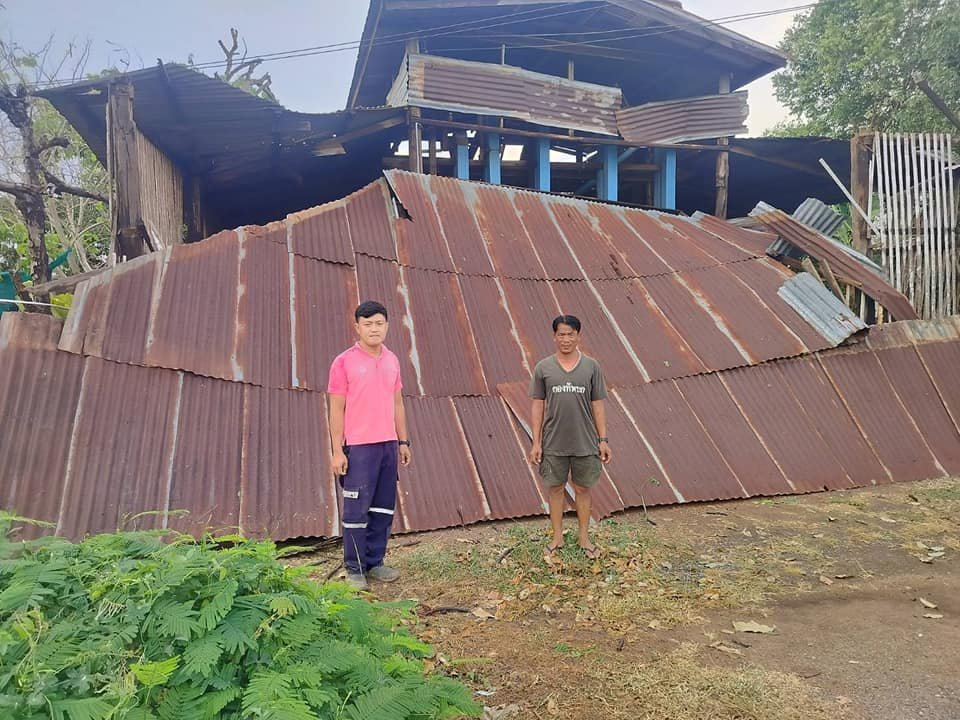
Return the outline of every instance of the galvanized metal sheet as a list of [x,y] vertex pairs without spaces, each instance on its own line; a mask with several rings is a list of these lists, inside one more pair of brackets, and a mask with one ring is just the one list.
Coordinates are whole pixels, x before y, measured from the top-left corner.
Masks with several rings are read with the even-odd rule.
[[597,281],[593,286],[601,297],[604,306],[611,314],[633,349],[642,366],[646,378],[651,381],[705,372],[706,368],[690,348],[683,337],[666,317],[640,282],[634,281]]
[[425,187],[424,192],[432,192],[437,215],[455,267],[457,272],[467,274],[494,275],[494,269],[483,238],[474,215],[474,197],[467,198],[467,191],[474,186],[448,178],[433,177]]
[[867,328],[866,324],[820,282],[809,273],[804,272],[786,280],[778,291],[778,296],[794,309],[802,318],[832,345],[837,345],[850,336]]
[[473,210],[497,272],[502,277],[543,279],[547,277],[540,259],[531,240],[531,236],[521,219],[513,199],[520,194],[503,188],[470,184],[474,197]]
[[746,91],[656,102],[618,110],[616,114],[617,124],[620,135],[632,144],[675,143],[737,135],[747,131],[745,124],[748,112]]
[[271,387],[290,387],[292,369],[290,299],[290,265],[286,248],[286,228],[278,222],[274,227],[260,228],[247,228],[242,242],[237,311],[235,380]]
[[146,342],[145,364],[170,369],[184,369],[197,374],[233,380],[235,370],[231,361],[236,341],[240,255],[237,234],[232,231],[225,231],[198,243],[172,246],[161,263]]
[[747,494],[689,407],[673,381],[664,381],[637,388],[624,388],[616,390],[616,395],[663,468],[669,483],[682,501],[696,501],[745,497]]
[[873,353],[836,353],[820,357],[822,365],[843,398],[846,405],[857,420],[858,425],[880,459],[895,479],[902,480],[915,480],[940,476],[944,474],[912,419],[906,411],[882,370],[877,356]]
[[915,348],[911,347],[880,350],[876,354],[890,382],[927,444],[942,467],[951,475],[960,475],[960,432],[951,419]]
[[599,229],[610,241],[630,269],[622,274],[630,276],[643,276],[663,274],[671,272],[671,268],[664,261],[638,233],[630,226],[625,218],[626,215],[638,212],[627,208],[590,203],[587,209]]
[[345,200],[332,203],[288,215],[285,221],[288,229],[290,251],[296,254],[316,259],[353,265],[354,253]]
[[729,368],[751,363],[750,355],[745,355],[743,349],[736,346],[724,319],[701,298],[695,296],[680,274],[644,278],[639,281],[674,327],[678,328],[686,341],[701,362],[710,370]]
[[717,375],[713,374],[685,378],[676,382],[684,399],[696,415],[700,423],[749,495],[753,496],[787,494],[793,492],[786,479]]
[[[431,55],[410,54],[391,93],[393,103],[405,99],[405,104],[440,110],[510,117],[549,127],[567,128],[608,135],[617,135],[616,109],[623,103],[620,89],[542,74],[510,66],[476,62]],[[398,91],[405,75],[406,79],[406,94]]]
[[430,396],[487,395],[487,384],[478,357],[478,352],[470,323],[464,311],[464,301],[455,275],[408,268],[404,273],[409,299],[410,312],[413,318],[413,331],[419,359],[420,379],[424,394]]
[[[80,392],[84,358],[67,353],[30,347],[50,331],[61,325],[48,316],[37,315],[32,317],[48,322],[36,323],[31,316],[12,312],[4,314],[0,327],[9,326],[6,342],[0,341],[0,415],[3,419],[3,429],[0,436],[0,507],[33,519],[55,523],[59,517],[64,481],[77,402]],[[27,524],[18,534],[22,537],[34,537],[43,531]],[[15,333],[13,324],[23,326]],[[34,326],[29,333],[25,330],[28,325]]]
[[349,266],[329,263],[295,255],[291,257],[292,271],[292,310],[289,321],[294,325],[295,343],[292,354],[292,386],[322,391],[326,389],[330,364],[337,355],[355,342],[354,311],[360,301],[355,270]]
[[833,235],[844,222],[844,218],[830,206],[816,198],[806,198],[793,213],[794,219],[829,237]]
[[[577,316],[582,321],[581,346],[585,353],[599,359],[607,382],[614,385],[634,385],[642,383],[645,379],[632,347],[621,330],[611,322],[589,284],[585,282],[553,282],[552,287],[561,307],[561,313]],[[544,317],[542,323],[547,337],[552,337],[552,317]]]
[[176,407],[175,449],[171,466],[166,526],[177,531],[199,536],[204,533],[236,533],[239,529],[242,442],[244,425],[243,400],[244,388],[243,384],[183,374],[179,401]]
[[424,176],[396,171],[386,171],[385,175],[391,187],[409,217],[400,219],[396,224],[399,263],[407,266],[444,271],[455,271],[450,254],[432,199],[424,190]]
[[325,399],[322,393],[262,388],[246,385],[244,397],[244,429],[240,497],[240,527],[245,535],[276,538],[327,536],[338,534],[337,505],[330,456]]
[[[370,299],[379,301],[387,308],[390,327],[386,343],[397,356],[400,363],[402,381],[404,394],[420,394],[418,374],[412,351],[405,298],[405,293],[401,293],[401,281],[399,267],[394,263],[358,254],[356,269],[357,275],[358,295],[361,301]],[[349,324],[352,314],[343,320]]]
[[389,260],[397,260],[396,238],[394,234],[393,223],[396,217],[389,188],[385,180],[379,180],[348,196],[346,203],[347,216],[351,234],[351,242],[356,252]]
[[528,363],[511,315],[506,303],[506,298],[499,280],[495,278],[462,275],[458,278],[464,302],[464,308],[471,327],[486,381],[489,387],[531,374],[531,367]]
[[[783,379],[774,364],[731,370],[722,374],[721,378],[737,405],[782,471],[793,489],[798,492],[809,492],[850,487],[852,483],[843,466],[818,431],[818,421],[806,414],[789,387],[784,386]],[[830,426],[825,424],[824,431],[829,432]]]
[[889,482],[890,476],[847,409],[843,400],[815,357],[804,357],[775,364],[775,368],[786,390],[792,394],[849,478],[853,486],[864,486]]
[[147,368],[88,357],[86,363],[72,434],[68,441],[69,453],[57,533],[75,539],[89,533],[110,532],[120,529],[145,529],[161,527],[167,506],[169,469],[175,442],[175,411],[180,394],[180,373],[163,369]]
[[522,442],[508,409],[500,397],[489,397],[454,398],[454,404],[481,482],[489,509],[488,518],[499,519],[542,514],[545,510],[546,499],[540,488],[538,479],[526,459],[528,447],[526,439]]
[[425,530],[477,522],[490,514],[484,491],[459,418],[451,398],[408,398],[405,406],[409,433],[415,444],[413,460],[410,466],[400,471],[399,493],[402,499],[402,512],[407,528]]

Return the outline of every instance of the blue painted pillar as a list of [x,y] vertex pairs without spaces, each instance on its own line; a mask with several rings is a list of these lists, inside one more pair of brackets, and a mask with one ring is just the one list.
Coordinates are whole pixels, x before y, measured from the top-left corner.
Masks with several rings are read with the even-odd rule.
[[655,175],[654,186],[654,206],[666,209],[676,209],[676,186],[677,182],[676,165],[676,149],[654,149],[654,159],[659,168]]
[[550,147],[550,141],[546,138],[537,138],[534,144],[536,155],[534,169],[534,185],[537,190],[549,192],[551,188]]
[[494,184],[501,184],[501,165],[500,138],[499,134],[493,133],[485,135],[485,142],[486,148],[484,170],[484,180],[489,183]]
[[598,173],[597,182],[598,198],[602,200],[618,201],[618,148],[614,145],[602,145],[599,151],[602,166]]
[[455,171],[457,179],[469,180],[469,142],[466,133],[459,132],[455,134],[456,145],[455,164]]

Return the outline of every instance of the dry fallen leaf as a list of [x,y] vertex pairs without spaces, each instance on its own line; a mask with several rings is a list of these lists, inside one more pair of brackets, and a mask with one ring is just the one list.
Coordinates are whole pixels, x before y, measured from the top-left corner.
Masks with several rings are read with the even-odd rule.
[[547,712],[552,715],[559,715],[559,708],[555,699],[551,697],[548,700],[546,706]]
[[820,575],[819,580],[822,584],[829,586],[833,584],[834,581],[830,578],[825,576],[826,575]]
[[850,574],[842,573],[840,574],[836,574],[835,573],[834,578],[839,579],[848,579],[854,577]]
[[885,516],[881,515],[880,518],[881,521],[892,524],[896,524],[898,521],[892,518]]
[[937,609],[937,604],[929,601],[922,597],[918,598],[918,600],[925,608],[930,609]]
[[736,632],[744,632],[764,634],[771,634],[775,632],[776,628],[772,626],[763,625],[754,621],[742,622],[736,621],[732,623]]
[[475,607],[471,612],[471,614],[480,619],[486,620],[487,619],[494,619],[495,615],[491,613],[487,610],[481,607]]
[[942,619],[944,615],[937,613],[925,613],[922,617],[929,619]]
[[743,655],[742,651],[738,649],[727,645],[719,641],[712,643],[708,646],[719,651],[729,654],[741,656]]
[[659,620],[653,620],[648,623],[648,628],[655,630],[659,630],[663,628]]

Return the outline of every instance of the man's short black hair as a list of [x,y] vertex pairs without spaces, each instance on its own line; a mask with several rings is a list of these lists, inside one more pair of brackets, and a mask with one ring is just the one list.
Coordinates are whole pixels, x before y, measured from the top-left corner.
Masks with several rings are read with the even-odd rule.
[[368,300],[359,304],[355,311],[355,321],[359,322],[360,318],[369,318],[381,313],[387,321],[388,315],[386,308],[380,303],[376,301]]
[[560,324],[569,326],[578,333],[581,331],[581,321],[576,316],[570,315],[560,315],[553,320],[552,324],[553,332],[556,333]]

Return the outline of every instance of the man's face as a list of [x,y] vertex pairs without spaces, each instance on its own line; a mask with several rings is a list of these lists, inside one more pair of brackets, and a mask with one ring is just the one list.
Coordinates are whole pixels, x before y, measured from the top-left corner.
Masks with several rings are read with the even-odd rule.
[[355,324],[356,331],[362,343],[370,347],[375,347],[380,345],[384,342],[388,329],[388,323],[386,319],[382,314],[379,313],[367,318],[361,317]]
[[556,346],[561,353],[566,354],[575,352],[578,347],[580,336],[579,332],[568,325],[560,323],[554,334],[554,339]]

